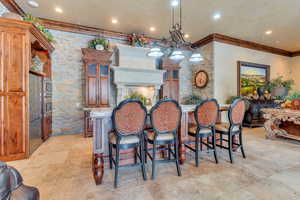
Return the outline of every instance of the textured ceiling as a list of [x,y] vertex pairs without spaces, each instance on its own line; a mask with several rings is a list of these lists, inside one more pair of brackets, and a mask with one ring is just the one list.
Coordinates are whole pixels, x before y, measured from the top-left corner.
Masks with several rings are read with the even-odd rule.
[[[251,41],[291,51],[300,50],[300,0],[182,0],[183,6],[183,24],[185,32],[190,35],[190,40],[194,42],[212,33],[219,33],[245,40]],[[27,0],[15,0],[25,12],[31,13],[35,16],[72,23],[128,33],[136,32],[145,33],[153,37],[157,37],[168,36],[168,32],[171,22],[171,13],[170,0],[35,0],[41,5],[37,8],[28,7]],[[216,12],[221,13],[222,17],[217,21],[213,20],[213,14]],[[63,9],[63,13],[58,13],[53,9],[57,6]],[[119,24],[111,24],[112,18],[118,18]],[[270,35],[265,35],[265,31],[270,29],[274,32]],[[149,30],[150,26],[155,26],[156,32],[150,32]]]

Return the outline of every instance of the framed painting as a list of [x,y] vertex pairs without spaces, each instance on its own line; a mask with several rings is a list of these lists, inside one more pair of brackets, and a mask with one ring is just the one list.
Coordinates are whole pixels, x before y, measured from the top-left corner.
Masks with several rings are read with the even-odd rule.
[[240,61],[238,61],[237,67],[237,72],[238,78],[237,76],[238,88],[237,95],[240,96],[247,96],[253,94],[257,91],[257,88],[265,88],[268,83],[270,79],[270,66],[268,65],[259,64]]

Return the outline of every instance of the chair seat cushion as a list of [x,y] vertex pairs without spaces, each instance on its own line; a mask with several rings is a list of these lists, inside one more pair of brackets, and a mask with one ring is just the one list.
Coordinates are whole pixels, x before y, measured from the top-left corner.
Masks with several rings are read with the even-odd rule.
[[[164,134],[158,134],[157,138],[155,138],[159,141],[169,141],[174,139],[174,137],[173,133],[166,133]],[[152,140],[153,142],[155,134],[153,131],[151,131],[147,133],[147,135],[148,139]]]
[[[212,133],[212,130],[208,128],[201,128],[200,131],[200,136],[201,134],[206,135]],[[189,133],[192,134],[196,135],[197,127],[196,125],[191,125],[189,128]]]
[[[134,144],[139,143],[139,137],[134,135],[135,136],[125,136],[121,138],[120,143],[121,144]],[[117,137],[115,133],[114,132],[110,132],[112,133],[109,133],[109,139],[110,143],[115,144],[117,143]]]
[[[229,131],[230,124],[228,123],[219,123],[221,124],[216,124],[216,131],[226,132],[230,132]],[[233,129],[234,133],[235,132],[240,130],[239,127],[240,126],[234,126]]]

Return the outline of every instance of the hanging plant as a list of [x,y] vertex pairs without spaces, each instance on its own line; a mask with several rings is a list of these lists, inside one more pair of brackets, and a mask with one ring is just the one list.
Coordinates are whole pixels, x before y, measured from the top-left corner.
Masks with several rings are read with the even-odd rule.
[[92,40],[89,42],[89,46],[88,47],[93,49],[100,50],[108,50],[109,48],[109,41],[103,38],[97,37],[99,38],[96,38]]
[[50,33],[48,29],[46,29],[42,23],[38,18],[33,16],[34,15],[29,14],[25,14],[27,15],[23,16],[24,21],[30,22],[36,26],[44,35],[49,42],[51,43],[55,43],[54,36]]

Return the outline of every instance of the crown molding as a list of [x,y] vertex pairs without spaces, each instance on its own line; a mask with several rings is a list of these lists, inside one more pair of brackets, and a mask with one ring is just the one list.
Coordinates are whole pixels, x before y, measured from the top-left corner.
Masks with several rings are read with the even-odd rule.
[[292,57],[294,53],[292,52],[277,48],[272,47],[257,43],[239,39],[224,35],[216,33],[213,33],[202,39],[194,43],[193,42],[193,47],[200,47],[209,43],[215,41],[228,44],[242,47],[251,49],[265,52],[279,55],[283,56]]
[[22,8],[13,0],[0,0],[1,3],[11,12],[17,13],[18,14],[22,16],[26,14]]
[[[200,47],[214,41],[220,42],[233,45],[251,49],[269,53],[290,57],[300,56],[300,50],[293,52],[257,43],[239,39],[217,33],[213,33],[196,42],[191,46],[196,47]],[[128,34],[124,33],[97,28],[80,25],[64,22],[42,18],[40,18],[46,28],[51,29],[63,31],[83,34],[92,35],[103,35],[104,37],[121,40],[127,40]],[[13,0],[0,0],[3,4],[6,7],[12,12],[17,13],[21,15],[25,15],[26,14],[18,4]]]

